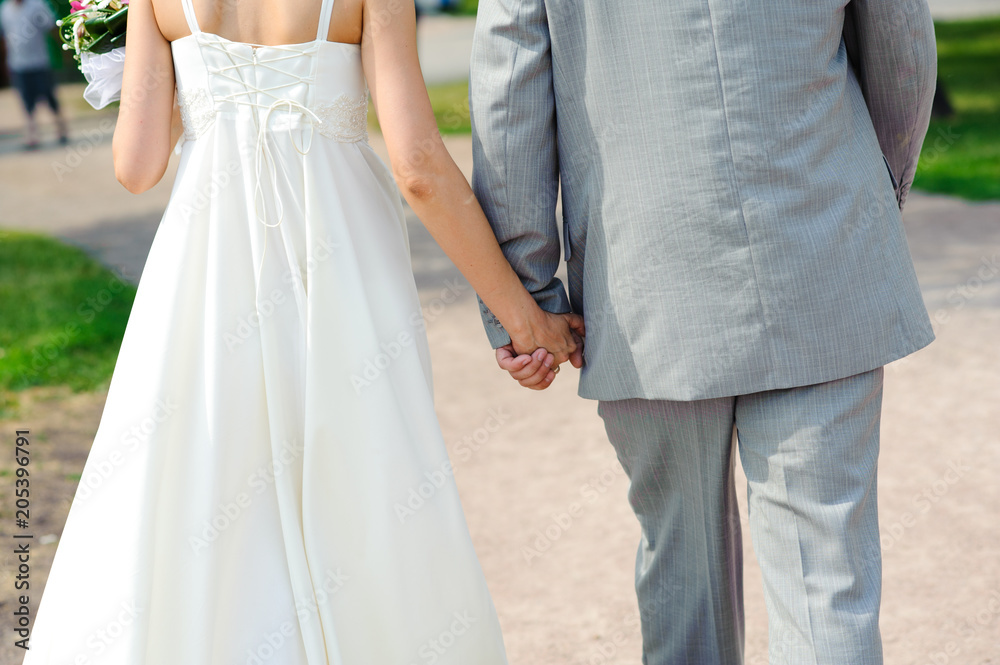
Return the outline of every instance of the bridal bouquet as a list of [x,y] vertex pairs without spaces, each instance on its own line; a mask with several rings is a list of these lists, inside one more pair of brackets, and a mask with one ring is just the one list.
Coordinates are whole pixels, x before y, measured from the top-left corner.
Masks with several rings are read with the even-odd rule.
[[80,68],[89,83],[83,97],[95,108],[102,108],[113,101],[120,99],[124,63],[128,0],[74,0],[70,3],[72,11],[69,15],[57,21],[64,50],[73,50],[75,59],[80,63]]

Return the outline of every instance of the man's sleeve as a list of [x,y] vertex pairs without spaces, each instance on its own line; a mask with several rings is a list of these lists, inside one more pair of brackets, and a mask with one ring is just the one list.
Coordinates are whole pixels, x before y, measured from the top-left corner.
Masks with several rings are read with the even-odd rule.
[[[470,97],[474,167],[472,185],[506,257],[542,309],[558,314],[572,310],[562,282],[554,277],[559,264],[560,244],[555,212],[558,189],[558,163],[555,108],[549,33],[544,0],[481,0],[479,7],[473,46]],[[511,342],[501,323],[480,300],[480,307],[490,344],[495,348]]]
[[849,57],[856,70],[882,151],[897,183],[897,200],[901,210],[914,177],[921,148],[928,127],[937,78],[937,57],[933,22],[926,0],[851,0],[846,8],[844,34]]

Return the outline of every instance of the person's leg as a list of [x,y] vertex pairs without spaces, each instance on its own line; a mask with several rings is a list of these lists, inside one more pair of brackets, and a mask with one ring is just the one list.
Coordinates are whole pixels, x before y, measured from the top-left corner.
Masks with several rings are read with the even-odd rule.
[[736,401],[736,420],[742,464],[748,480],[748,514],[754,547],[762,570],[769,623],[770,665],[882,665],[882,647],[878,625],[881,590],[881,562],[876,496],[876,480],[883,373],[882,368],[827,383],[739,396]]
[[52,111],[55,118],[60,143],[65,145],[68,141],[68,136],[67,125],[60,106],[56,93],[56,89],[53,76],[51,70],[43,70],[39,75],[40,96],[45,100]]
[[620,461],[630,480],[629,500],[643,530],[636,561],[636,588],[639,599],[644,665],[740,665],[743,653],[743,611],[741,534],[733,480],[733,398],[684,402],[640,400],[601,401],[598,410]]
[[31,79],[30,72],[11,71],[11,81],[21,98],[26,117],[25,147],[32,150],[38,146],[38,137],[37,126],[34,115],[37,98],[35,90]]

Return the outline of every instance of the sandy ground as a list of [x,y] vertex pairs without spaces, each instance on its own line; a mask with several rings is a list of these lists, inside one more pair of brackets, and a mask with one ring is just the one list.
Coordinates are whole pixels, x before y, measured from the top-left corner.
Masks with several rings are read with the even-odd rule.
[[[594,403],[576,397],[576,372],[567,366],[552,389],[540,394],[519,388],[495,367],[470,290],[447,306],[439,296],[459,274],[411,215],[410,225],[415,274],[428,317],[435,372],[436,404],[455,467],[467,518],[500,614],[511,664],[542,665],[639,663],[641,655],[631,574],[639,530],[625,500],[627,482],[608,445]],[[912,194],[904,220],[929,310],[936,320],[937,342],[887,369],[879,483],[885,571],[882,623],[887,663],[903,665],[1000,665],[1000,432],[1000,204],[972,205],[950,199]],[[101,130],[102,114],[88,114],[77,123],[79,140],[69,147],[30,154],[0,153],[0,225],[52,233],[82,245],[127,276],[137,277],[169,191],[171,176],[149,193],[133,197],[115,184],[110,167],[110,132]],[[0,440],[12,447],[14,428],[30,427],[38,443],[38,536],[58,535],[103,406],[103,393],[71,395],[58,391],[35,391],[22,397],[23,412],[16,422],[0,422]],[[747,535],[746,592],[748,665],[766,664],[766,622],[759,574]],[[12,559],[5,552],[0,584],[0,663],[20,663],[20,655],[11,646]],[[10,538],[11,482],[0,483],[0,538]],[[467,174],[471,166],[468,138],[448,140],[448,146]],[[40,544],[32,573],[41,582],[56,543]],[[568,524],[563,516],[576,501],[583,508]],[[0,474],[11,468],[10,455],[3,455]],[[73,163],[57,183],[57,168]]]
[[983,16],[1000,16],[1000,0],[929,0],[929,6],[934,17],[941,20],[968,19]]

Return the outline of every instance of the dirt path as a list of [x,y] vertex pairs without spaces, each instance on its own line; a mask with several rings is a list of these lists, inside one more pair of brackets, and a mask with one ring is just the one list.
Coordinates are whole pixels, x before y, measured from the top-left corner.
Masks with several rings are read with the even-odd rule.
[[[495,368],[470,290],[453,281],[458,273],[416,221],[411,219],[411,239],[417,280],[428,316],[435,370],[436,404],[452,456],[469,523],[500,614],[512,665],[633,664],[640,660],[632,570],[639,528],[625,501],[627,483],[606,440],[594,403],[576,398],[576,372],[568,367],[550,391],[536,393],[520,389]],[[970,205],[950,199],[912,195],[905,220],[928,307],[937,320],[938,341],[887,370],[879,485],[885,569],[882,623],[887,662],[896,665],[1000,665],[1000,454],[1000,205]],[[28,226],[76,239],[114,266],[140,266],[170,183],[140,197],[122,196],[113,188],[103,191],[109,163],[109,144],[97,141],[78,167],[70,198],[61,198],[44,179],[61,152],[0,156],[0,225]],[[58,533],[99,419],[104,395],[38,391],[23,398],[26,408],[17,422],[0,422],[0,440],[11,447],[15,428],[29,426],[37,440],[38,536]],[[759,572],[746,542],[747,665],[766,664],[766,626]],[[14,566],[6,552],[0,577],[0,663],[20,663],[20,655],[10,647]],[[11,455],[3,455],[0,470],[0,538],[10,539]],[[32,573],[41,581],[55,542],[40,546]],[[467,138],[448,142],[466,171],[469,166]],[[454,303],[440,296],[454,287],[463,293]]]

